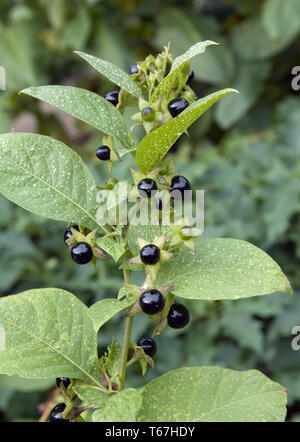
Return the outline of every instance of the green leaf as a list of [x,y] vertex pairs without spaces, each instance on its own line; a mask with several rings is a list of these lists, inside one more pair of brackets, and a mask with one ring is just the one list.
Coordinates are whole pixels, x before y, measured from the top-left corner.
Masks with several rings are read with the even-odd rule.
[[266,80],[270,72],[271,66],[269,62],[265,61],[263,62],[256,62],[255,64],[251,62],[244,63],[238,66],[237,71],[236,78],[234,82],[234,86],[239,92],[239,96],[231,94],[218,103],[215,116],[216,116],[216,120],[223,129],[227,129],[233,124],[240,120],[243,115],[247,112],[256,101],[263,89]]
[[136,155],[136,162],[142,172],[147,173],[155,168],[166,154],[170,148],[175,142],[188,128],[196,120],[208,109],[216,102],[224,96],[232,92],[238,92],[233,89],[223,89],[198,100],[193,103],[177,117],[171,120],[146,136],[140,143],[137,148]]
[[231,36],[233,46],[236,53],[240,59],[249,60],[259,60],[266,59],[277,54],[290,44],[291,38],[288,34],[282,35],[275,39],[270,37],[264,28],[259,17],[257,18],[242,21],[234,27]]
[[114,239],[110,237],[102,237],[97,239],[97,245],[105,252],[112,256],[116,263],[120,258],[125,253],[126,249],[123,244],[119,243]]
[[81,224],[94,229],[98,225],[95,218],[97,190],[93,179],[87,167],[76,153],[61,142],[45,136],[27,133],[13,133],[0,135],[0,192],[10,200],[35,214],[58,220]]
[[[224,85],[230,80],[234,71],[234,58],[230,48],[223,36],[218,33],[218,25],[208,17],[202,14],[197,16],[196,22],[193,21],[190,16],[184,13],[182,8],[178,9],[172,8],[164,8],[161,12],[159,18],[159,24],[156,35],[155,42],[161,50],[164,46],[166,41],[171,41],[171,53],[181,53],[196,41],[205,40],[205,36],[208,35],[220,43],[210,51],[206,51],[200,55],[202,56],[192,59],[191,66],[195,73],[196,78],[209,84],[219,84]],[[178,38],[178,29],[181,29],[180,38]]]
[[100,361],[100,367],[103,372],[108,373],[111,382],[115,382],[119,384],[119,377],[118,377],[120,369],[121,357],[122,352],[122,348],[114,337],[110,346],[108,347],[106,352],[101,356]]
[[172,87],[174,83],[177,78],[179,73],[192,58],[204,52],[207,46],[213,45],[217,45],[217,43],[209,40],[205,40],[207,41],[197,43],[188,49],[183,55],[176,57],[174,61],[171,69],[169,73],[160,83],[156,88],[154,92],[151,97],[151,103],[155,102],[160,95],[167,98]]
[[196,238],[195,242],[196,250],[194,255],[189,249],[183,248],[175,259],[163,265],[159,273],[157,284],[161,285],[174,283],[175,287],[172,291],[176,296],[189,299],[213,300],[236,299],[269,294],[276,292],[286,292],[291,290],[288,280],[276,262],[262,250],[245,241],[229,239]]
[[299,18],[300,12],[300,2],[297,0],[281,1],[283,0],[266,0],[263,5],[262,12],[262,23],[270,38],[273,39],[290,39],[295,37],[300,30],[300,22]]
[[104,408],[97,410],[93,413],[93,422],[136,422],[136,414],[140,407],[142,402],[142,398],[141,394],[136,390],[132,388],[129,388],[124,390],[119,393],[113,395],[109,401],[105,404]]
[[257,370],[253,370],[241,372],[218,367],[191,367],[173,370],[147,384],[142,393],[143,401],[138,416],[138,421],[143,422],[226,422],[265,422],[284,421],[286,413],[286,394],[282,386],[272,381]]
[[89,314],[92,319],[96,333],[100,328],[106,322],[119,312],[124,309],[128,308],[135,302],[135,298],[129,299],[119,300],[112,298],[105,298],[93,304],[89,309]]
[[97,352],[97,337],[88,313],[88,308],[72,294],[62,289],[35,289],[16,295],[0,298],[0,325],[5,329],[6,349],[0,352],[0,373],[11,375],[17,374],[28,379],[37,379],[54,378],[60,376],[64,377],[77,378],[92,384],[101,386],[99,379],[99,370]]
[[39,82],[47,81],[45,77],[41,72],[39,61],[40,56],[36,39],[36,35],[38,30],[35,24],[31,21],[25,21],[17,23],[12,23],[8,26],[4,26],[0,25],[0,43],[1,65],[6,69],[6,86],[9,91],[17,90]]
[[142,98],[142,93],[140,89],[129,75],[117,66],[107,61],[97,57],[78,51],[74,52],[84,59],[95,69],[106,77],[111,81],[132,95],[138,98]]
[[95,408],[103,407],[110,397],[107,393],[105,393],[97,388],[97,387],[86,385],[77,385],[73,387],[73,391],[78,395],[82,402],[80,406],[84,407],[88,407]]
[[130,141],[123,117],[115,107],[105,99],[97,94],[84,89],[68,86],[43,86],[24,89],[20,92],[44,101],[62,110],[106,134],[114,136],[121,144],[129,148],[131,147]]

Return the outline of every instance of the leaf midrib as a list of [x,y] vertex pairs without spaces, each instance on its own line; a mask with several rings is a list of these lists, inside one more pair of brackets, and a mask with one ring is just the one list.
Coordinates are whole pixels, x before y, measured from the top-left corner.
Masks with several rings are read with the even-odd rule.
[[37,175],[36,175],[32,172],[9,158],[4,154],[0,152],[0,155],[6,159],[14,165],[27,173],[42,183],[47,187],[48,187],[59,194],[61,196],[72,203],[77,207],[89,218],[98,225],[97,220],[86,210],[81,206],[74,200],[68,197],[68,196],[64,194],[56,188],[51,185],[45,181]]
[[35,339],[51,349],[53,351],[58,354],[63,358],[65,359],[83,373],[89,378],[97,385],[100,387],[102,387],[100,383],[90,374],[82,367],[75,362],[66,355],[54,347],[46,341],[40,337],[29,331],[19,326],[15,323],[4,318],[0,318],[4,321],[10,325],[22,331]]

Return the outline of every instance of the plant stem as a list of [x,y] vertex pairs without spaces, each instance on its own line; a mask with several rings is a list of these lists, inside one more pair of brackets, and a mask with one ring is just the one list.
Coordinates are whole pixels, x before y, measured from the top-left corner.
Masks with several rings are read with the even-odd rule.
[[124,337],[121,357],[120,372],[120,390],[124,389],[126,374],[127,364],[128,354],[128,350],[130,341],[130,337],[133,319],[132,317],[127,317],[126,320]]
[[[119,375],[120,383],[120,390],[123,390],[125,385],[126,371],[127,367],[128,353],[131,332],[133,319],[132,317],[127,317],[126,319],[124,336],[121,356],[120,369],[120,377]],[[130,282],[129,272],[128,270],[124,270],[124,279],[126,283]]]

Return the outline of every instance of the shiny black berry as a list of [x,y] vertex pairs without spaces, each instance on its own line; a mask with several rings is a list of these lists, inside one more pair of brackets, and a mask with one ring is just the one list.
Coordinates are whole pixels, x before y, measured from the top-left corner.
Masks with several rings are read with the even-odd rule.
[[139,69],[138,70],[138,65],[136,64],[132,64],[130,68],[130,74],[133,75],[137,74]]
[[70,378],[60,377],[58,378],[56,378],[56,383],[58,388],[60,388],[61,383],[63,383],[64,387],[67,389],[70,384]]
[[105,99],[107,100],[115,106],[117,106],[119,99],[118,101],[119,96],[119,92],[117,91],[111,91],[105,95]]
[[140,298],[140,305],[143,312],[150,315],[156,314],[162,311],[165,305],[165,300],[163,296],[159,291],[155,289],[151,289],[144,292],[142,294]]
[[78,243],[72,247],[71,252],[71,256],[74,262],[78,264],[86,264],[90,262],[92,260],[93,256],[92,248],[91,247],[88,243],[84,242],[80,242]]
[[96,155],[99,160],[106,161],[110,159],[110,148],[108,146],[104,145],[103,145],[99,147],[96,152]]
[[138,185],[138,189],[140,196],[150,198],[154,195],[157,190],[157,186],[156,182],[152,179],[148,178],[144,178],[146,179],[141,180]]
[[152,244],[148,244],[141,249],[140,254],[141,261],[146,265],[156,265],[160,258],[160,250],[156,245]]
[[184,327],[188,324],[190,317],[189,319],[189,314],[188,310],[184,305],[179,303],[174,303],[171,307],[167,316],[168,324],[171,328],[179,329]]
[[73,236],[71,229],[71,227],[72,227],[78,231],[79,231],[79,227],[78,225],[74,225],[72,226],[67,228],[64,234],[64,240],[65,242]]
[[142,347],[145,353],[146,354],[150,356],[154,356],[154,355],[157,351],[157,345],[154,339],[150,338],[143,338],[138,342],[138,346]]
[[189,103],[183,98],[177,98],[172,100],[171,100],[168,105],[168,109],[173,118],[177,116],[186,109],[189,105]]
[[193,82],[195,75],[194,71],[192,70],[190,73],[188,78],[186,84],[189,85]]
[[184,200],[184,192],[192,189],[189,181],[184,177],[179,175],[177,175],[173,177],[171,183],[171,194],[174,199],[176,199],[176,196],[177,192],[180,192],[182,200],[183,198]]
[[62,415],[63,411],[65,410],[66,406],[64,403],[59,403],[53,408],[50,414],[49,420],[51,421],[49,422],[69,422],[69,420],[63,418]]

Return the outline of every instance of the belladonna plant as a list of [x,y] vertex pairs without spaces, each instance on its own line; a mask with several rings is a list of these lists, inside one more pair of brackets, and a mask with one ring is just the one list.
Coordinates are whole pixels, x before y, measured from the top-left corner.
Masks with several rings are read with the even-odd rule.
[[[42,135],[27,133],[8,133],[0,136],[0,190],[5,197],[32,213],[66,223],[66,230],[62,237],[62,247],[68,247],[75,265],[101,266],[103,259],[112,259],[124,275],[124,283],[118,292],[87,307],[73,294],[59,288],[32,289],[17,295],[0,298],[0,324],[5,333],[5,349],[0,351],[0,373],[34,379],[55,378],[60,392],[48,417],[53,422],[69,421],[283,421],[286,413],[286,390],[257,370],[239,371],[217,367],[182,367],[169,372],[138,389],[126,383],[126,372],[137,363],[142,375],[155,364],[159,364],[159,336],[168,327],[179,329],[192,326],[188,306],[190,299],[205,302],[234,300],[279,292],[291,292],[290,284],[278,265],[263,251],[245,241],[223,238],[206,238],[175,211],[178,196],[186,201],[186,192],[192,192],[189,179],[176,170],[172,160],[167,154],[171,147],[206,110],[223,97],[237,91],[224,88],[198,100],[192,88],[194,73],[191,69],[191,59],[217,43],[205,41],[197,43],[180,56],[173,59],[167,46],[162,54],[132,64],[129,74],[109,62],[82,52],[76,53],[118,87],[104,97],[86,90],[69,86],[44,86],[25,89],[21,92],[46,102],[99,130],[99,141],[95,148],[97,167],[108,167],[111,173],[125,155],[133,155],[137,164],[130,181],[111,178],[105,183],[96,183],[80,156],[60,141]],[[135,198],[136,203],[157,208],[159,224],[137,225],[129,221],[125,224],[120,217],[113,222],[99,222],[99,192],[109,191],[119,195],[122,183],[128,186],[126,197]],[[121,343],[112,337],[111,344],[99,359],[97,351],[98,334],[101,342],[101,327],[119,312],[123,312],[125,334]],[[153,323],[152,336],[140,336],[138,343],[132,340],[131,333],[137,315],[149,316]],[[144,272],[144,281],[139,287],[129,280],[133,272]],[[136,106],[136,111],[131,117],[132,125],[123,116],[127,106]],[[134,135],[136,126],[144,128],[145,136],[138,141]],[[162,190],[170,195],[168,203],[158,197]],[[162,223],[163,215],[169,209],[171,223]]]

